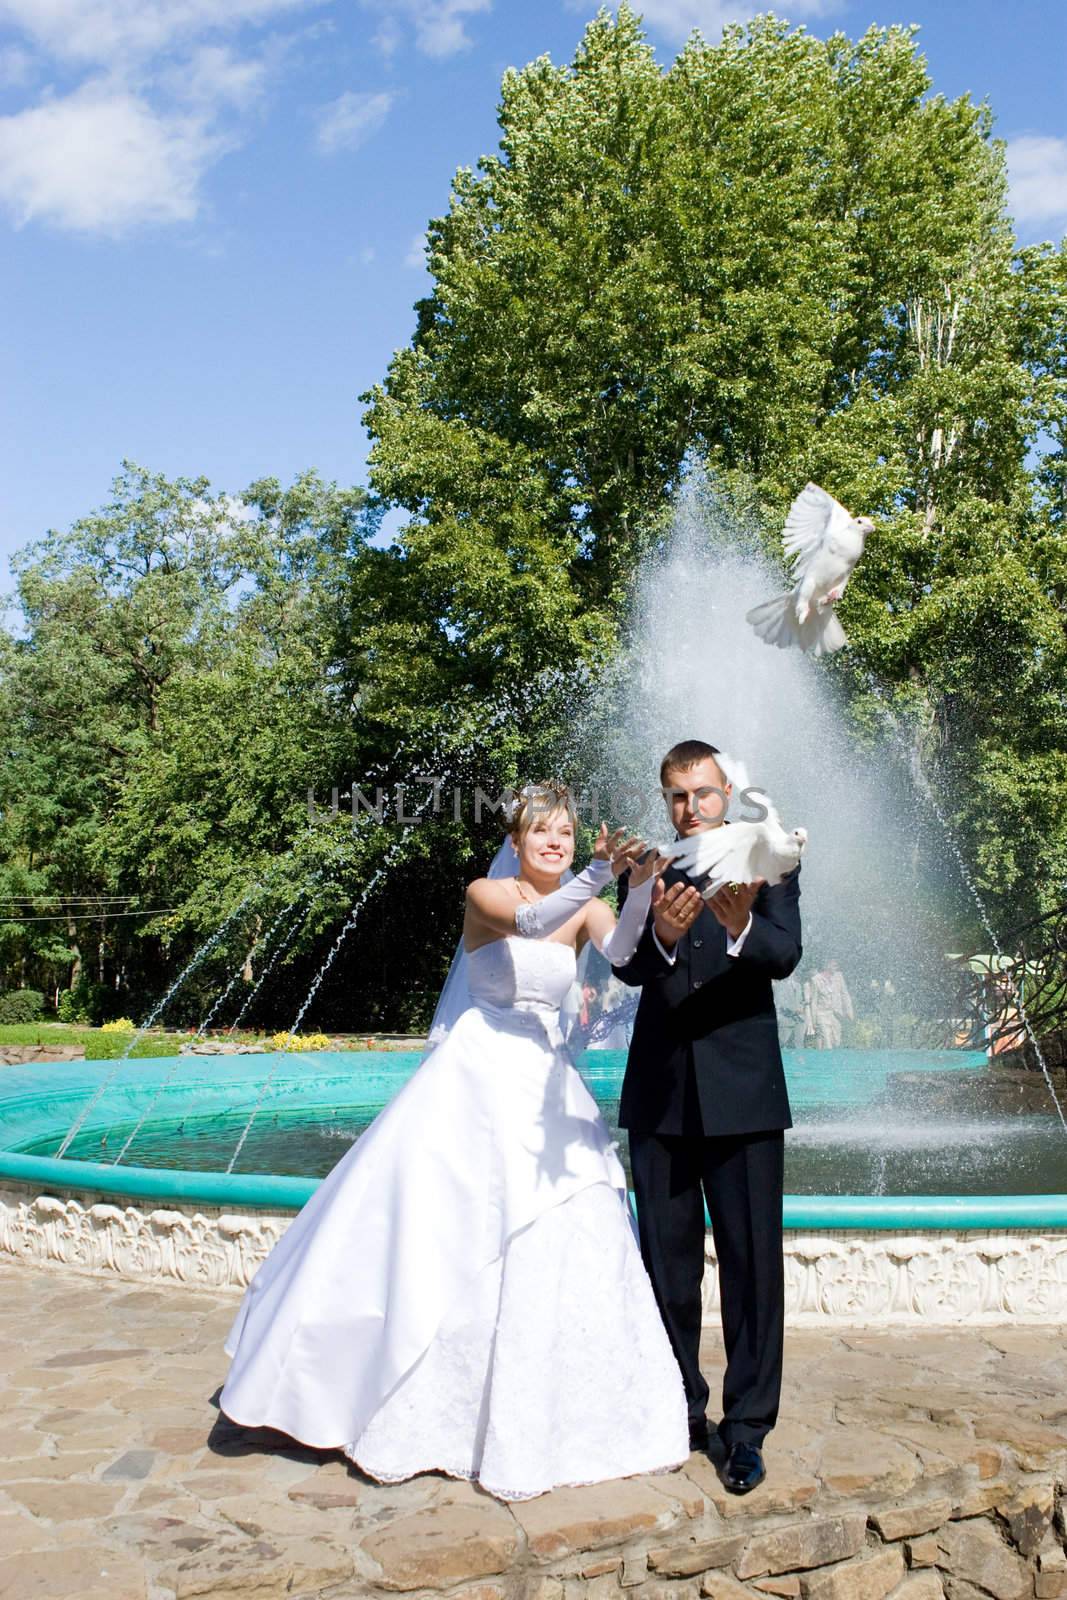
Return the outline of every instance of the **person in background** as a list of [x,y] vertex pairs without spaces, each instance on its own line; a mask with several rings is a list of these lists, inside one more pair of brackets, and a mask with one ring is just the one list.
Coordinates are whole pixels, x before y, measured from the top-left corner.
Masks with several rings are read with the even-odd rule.
[[791,973],[785,979],[777,981],[775,993],[781,1043],[787,1048],[802,1049],[813,1031],[804,986],[795,973]]
[[805,984],[805,993],[817,1048],[840,1048],[842,1041],[842,1021],[846,1017],[851,1021],[854,1017],[852,1001],[838,962],[831,957]]

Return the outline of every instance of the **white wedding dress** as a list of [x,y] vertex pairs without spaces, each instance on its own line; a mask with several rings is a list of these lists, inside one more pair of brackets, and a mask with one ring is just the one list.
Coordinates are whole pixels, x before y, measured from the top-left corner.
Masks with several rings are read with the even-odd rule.
[[510,935],[468,953],[471,1006],[315,1192],[254,1275],[224,1345],[233,1362],[219,1401],[223,1412],[240,1425],[268,1425],[314,1447],[339,1447],[365,1474],[393,1482],[430,1469],[473,1480],[501,1499],[528,1499],[551,1488],[673,1468],[688,1458],[688,1422],[682,1380],[642,1262],[626,1196],[625,1176],[604,1122],[571,1060],[559,1030],[559,1007],[575,977],[575,951],[561,942]]

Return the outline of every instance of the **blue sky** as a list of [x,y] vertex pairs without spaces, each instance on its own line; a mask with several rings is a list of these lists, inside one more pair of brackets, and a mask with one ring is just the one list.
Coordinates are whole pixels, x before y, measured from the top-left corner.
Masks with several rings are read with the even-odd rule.
[[[306,466],[344,482],[363,482],[366,443],[357,395],[383,374],[392,351],[411,337],[414,301],[427,287],[420,242],[428,218],[444,211],[452,172],[496,145],[495,113],[501,72],[543,53],[568,61],[595,4],[566,0],[0,0],[0,293],[7,308],[0,343],[0,592],[11,588],[6,559],[13,550],[103,503],[123,455],[170,476],[207,474],[216,488],[237,492],[264,473],[287,480]],[[989,99],[1012,160],[1014,214],[1021,239],[1060,238],[1067,227],[1067,5],[1064,0],[804,0],[780,11],[820,35],[839,28],[856,37],[871,23],[916,22],[937,91]],[[723,23],[763,8],[721,0],[650,0],[643,10],[650,39],[665,63],[694,26],[715,39]]]

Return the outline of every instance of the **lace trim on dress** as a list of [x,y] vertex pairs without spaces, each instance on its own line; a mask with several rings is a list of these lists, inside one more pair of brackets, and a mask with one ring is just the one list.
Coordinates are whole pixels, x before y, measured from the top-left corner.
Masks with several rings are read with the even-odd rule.
[[[477,1469],[434,1464],[403,1473],[392,1473],[372,1468],[353,1453],[354,1445],[343,1446],[343,1454],[364,1474],[383,1484],[397,1484],[427,1473],[438,1472],[455,1479],[477,1483],[486,1492],[503,1501],[520,1501],[531,1500],[560,1488],[593,1486],[608,1481],[603,1478],[571,1480],[554,1484],[549,1488],[530,1491],[507,1489],[489,1484],[480,1478]],[[676,1462],[630,1472],[625,1477],[666,1475],[685,1466],[689,1459],[688,1455]]]

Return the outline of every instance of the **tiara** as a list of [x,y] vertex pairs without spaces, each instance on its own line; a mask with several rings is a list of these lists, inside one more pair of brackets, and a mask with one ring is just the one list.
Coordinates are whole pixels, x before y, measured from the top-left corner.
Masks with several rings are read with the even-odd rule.
[[527,807],[540,803],[553,810],[560,806],[572,806],[573,802],[570,790],[567,785],[553,780],[542,783],[528,783],[519,790],[510,792],[510,796],[503,801],[503,813],[510,828],[520,811]]

